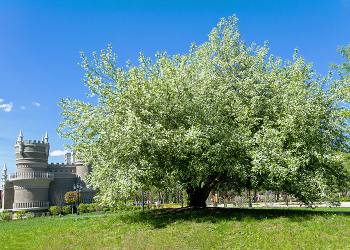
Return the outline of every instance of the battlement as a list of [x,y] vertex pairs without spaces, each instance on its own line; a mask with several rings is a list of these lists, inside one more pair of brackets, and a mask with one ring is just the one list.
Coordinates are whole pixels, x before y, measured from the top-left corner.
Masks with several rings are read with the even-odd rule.
[[23,143],[23,134],[21,129],[19,136],[18,135],[18,139],[15,143],[15,148],[18,144],[18,146],[44,146],[48,144],[48,134],[46,131],[45,140],[43,136],[42,139],[37,141],[35,140],[31,140],[27,141],[26,139]]
[[[50,162],[52,163],[48,164],[48,167],[65,167],[68,166],[64,163],[56,163]],[[71,165],[73,164],[68,164]]]
[[44,146],[49,143],[47,143],[43,141],[37,140],[39,141],[33,140],[34,141],[30,140],[28,141],[26,140],[23,142],[19,141],[15,142],[15,146],[19,145],[30,146]]

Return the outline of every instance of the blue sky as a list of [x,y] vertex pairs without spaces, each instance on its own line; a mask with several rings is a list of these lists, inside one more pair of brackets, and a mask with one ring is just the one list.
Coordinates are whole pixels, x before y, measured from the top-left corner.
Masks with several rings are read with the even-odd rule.
[[261,46],[268,39],[271,53],[284,59],[292,59],[295,47],[299,48],[300,54],[313,64],[316,71],[323,75],[327,74],[329,62],[342,62],[337,50],[337,46],[350,44],[350,0],[268,1],[224,1],[151,1],[101,0],[97,1],[31,0],[0,0],[0,163],[1,169],[6,161],[9,173],[16,172],[15,158],[13,146],[22,128],[25,140],[39,140],[48,130],[51,153],[55,151],[58,156],[49,156],[49,162],[64,162],[64,156],[59,156],[60,151],[65,151],[63,144],[70,142],[59,138],[55,131],[61,121],[60,110],[56,102],[68,96],[74,99],[89,101],[85,95],[87,89],[82,82],[84,71],[76,65],[81,61],[79,51],[83,51],[91,59],[92,52],[107,48],[109,43],[113,43],[113,51],[119,55],[119,65],[124,67],[129,58],[134,65],[141,50],[149,57],[153,57],[157,51],[166,50],[169,55],[188,52],[190,45],[194,41],[198,44],[205,42],[209,33],[221,17],[231,16],[235,13],[239,19],[239,30],[247,44],[254,42]]

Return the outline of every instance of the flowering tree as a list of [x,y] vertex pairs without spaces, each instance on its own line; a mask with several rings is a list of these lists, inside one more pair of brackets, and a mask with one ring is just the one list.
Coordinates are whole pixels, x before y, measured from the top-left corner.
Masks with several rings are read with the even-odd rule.
[[97,95],[98,101],[96,105],[68,98],[60,102],[63,119],[58,130],[61,137],[73,139],[72,149],[77,150],[78,156],[94,166],[89,178],[90,184],[100,190],[98,197],[102,203],[111,205],[119,194],[128,194],[145,185],[161,187],[171,184],[179,186],[187,191],[190,206],[205,206],[205,200],[214,186],[220,182],[227,182],[237,190],[247,187],[284,190],[306,201],[314,199],[325,193],[328,187],[342,184],[345,180],[341,165],[342,157],[338,152],[346,149],[348,127],[343,113],[345,108],[339,107],[340,95],[327,86],[332,83],[329,77],[317,77],[309,64],[295,52],[293,60],[282,63],[281,59],[268,55],[267,42],[263,47],[246,46],[236,26],[237,19],[234,15],[227,20],[222,19],[209,35],[209,41],[199,46],[192,44],[188,54],[169,56],[164,52],[156,54],[156,60],[146,59],[141,52],[139,66],[128,65],[128,70],[118,67],[111,46],[99,56],[95,53],[91,63],[82,52],[83,61],[81,65],[86,71],[84,82],[89,89],[88,97]]
[[[347,47],[343,46],[338,47],[338,50],[344,60],[340,65],[333,63],[331,63],[330,68],[331,68],[336,71],[336,72],[339,77],[339,79],[337,79],[333,85],[333,91],[340,95],[342,100],[345,102],[349,102],[350,100],[350,92],[349,94],[350,86],[350,43],[346,46]],[[350,114],[348,109],[344,110],[343,114],[346,114],[347,118],[350,118]]]

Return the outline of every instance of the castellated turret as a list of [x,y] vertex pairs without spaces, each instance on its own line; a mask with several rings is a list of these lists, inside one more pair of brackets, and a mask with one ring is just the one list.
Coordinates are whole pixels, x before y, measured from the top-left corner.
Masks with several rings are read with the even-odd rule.
[[48,191],[50,182],[54,180],[54,175],[47,172],[48,160],[50,146],[48,142],[48,136],[46,132],[45,141],[41,140],[25,141],[23,143],[23,135],[21,130],[17,142],[14,143],[17,169],[17,173],[10,174],[9,179],[13,184],[14,190],[14,194],[13,211],[22,210],[26,208],[31,208],[36,207],[43,209],[49,207]]
[[23,141],[22,129],[18,138],[17,142],[15,142],[15,149],[16,163],[18,172],[23,172],[42,171],[46,172],[48,160],[50,145],[48,142],[48,135],[46,131],[45,141],[41,140],[36,141],[36,140]]

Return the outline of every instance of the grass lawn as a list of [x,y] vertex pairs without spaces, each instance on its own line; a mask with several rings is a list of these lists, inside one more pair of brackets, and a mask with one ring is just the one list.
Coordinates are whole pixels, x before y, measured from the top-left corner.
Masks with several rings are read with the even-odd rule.
[[[195,208],[170,208],[155,210],[148,212],[128,212],[89,217],[92,214],[74,215],[39,218],[27,220],[0,221],[1,249],[350,249],[350,214],[328,213],[310,209],[306,211],[295,209],[267,209],[207,208],[203,209]],[[330,212],[334,209],[326,209]]]
[[[331,207],[333,208],[325,207],[308,208],[304,207],[289,207],[289,210],[307,211],[316,212],[320,212],[320,211],[328,213],[349,213],[350,215],[350,207]],[[276,207],[272,209],[277,209],[288,210],[288,208],[284,207]],[[253,207],[255,208],[250,208],[253,209],[267,209],[263,207]],[[270,209],[272,208],[267,208]]]

